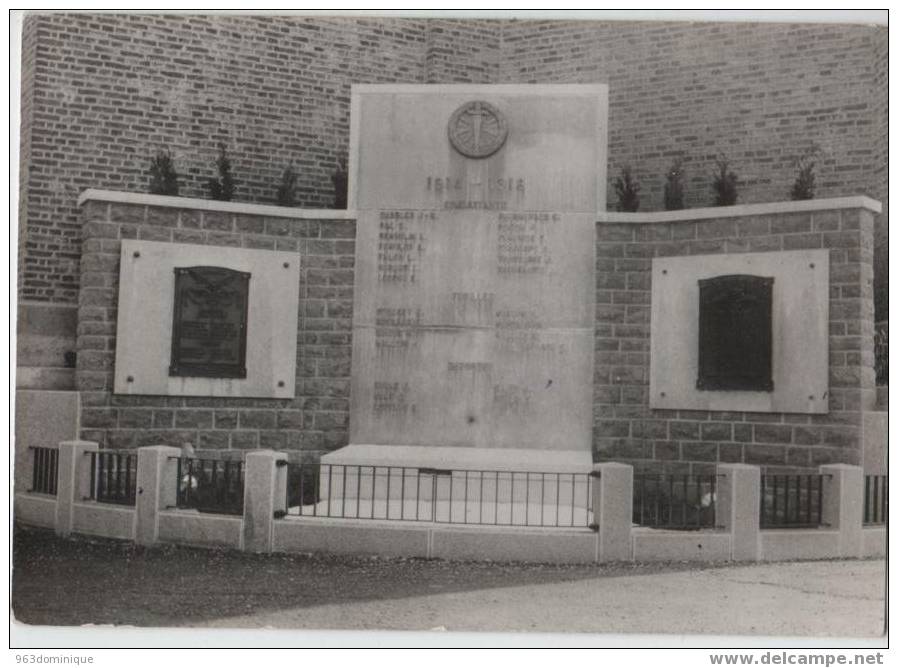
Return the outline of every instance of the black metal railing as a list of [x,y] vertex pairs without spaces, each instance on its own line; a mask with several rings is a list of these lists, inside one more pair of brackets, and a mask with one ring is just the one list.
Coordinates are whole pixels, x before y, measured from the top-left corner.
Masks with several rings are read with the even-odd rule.
[[887,523],[888,517],[888,475],[866,475],[864,489],[864,511],[863,522],[867,525],[883,525]]
[[89,499],[102,503],[129,505],[135,505],[137,483],[137,453],[132,451],[122,451],[102,450],[84,453],[90,456],[90,486]]
[[287,503],[289,515],[335,518],[391,520],[503,526],[559,527],[594,527],[592,505],[593,473],[579,473],[441,469],[386,466],[334,465],[313,463],[288,465]]
[[195,509],[202,512],[239,515],[243,515],[244,479],[243,461],[177,457],[177,507]]
[[33,462],[31,492],[53,495],[57,495],[58,461],[58,448],[34,446],[29,447],[33,454]]
[[876,385],[888,385],[888,322],[881,322],[876,324],[874,334],[874,363],[875,379]]
[[684,530],[696,530],[716,527],[717,475],[669,474],[635,473],[633,485],[633,523],[645,527]]
[[793,474],[789,475],[762,475],[760,483],[760,527],[764,529],[789,528],[814,528],[822,525],[823,487],[825,474]]

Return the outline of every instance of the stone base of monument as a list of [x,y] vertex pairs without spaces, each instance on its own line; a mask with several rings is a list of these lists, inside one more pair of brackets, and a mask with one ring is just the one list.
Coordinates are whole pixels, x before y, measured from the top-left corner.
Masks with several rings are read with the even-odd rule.
[[586,526],[591,497],[592,458],[589,452],[456,447],[394,446],[355,444],[322,457],[318,478],[317,503],[297,508],[302,514],[344,517],[366,517],[450,522],[547,526]]

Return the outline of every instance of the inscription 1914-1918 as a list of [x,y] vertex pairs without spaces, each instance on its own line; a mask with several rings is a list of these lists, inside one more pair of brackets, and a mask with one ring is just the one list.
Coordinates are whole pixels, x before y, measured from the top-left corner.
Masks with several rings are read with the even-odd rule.
[[220,267],[197,266],[175,268],[175,289],[170,376],[189,377],[246,378],[246,344],[249,282],[251,274]]

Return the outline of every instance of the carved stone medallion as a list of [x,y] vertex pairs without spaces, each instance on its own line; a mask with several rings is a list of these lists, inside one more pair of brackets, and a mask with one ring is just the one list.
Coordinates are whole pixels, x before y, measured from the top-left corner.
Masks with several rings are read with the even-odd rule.
[[464,104],[452,114],[448,127],[448,133],[451,144],[458,152],[470,158],[486,158],[493,154],[503,146],[508,134],[507,122],[503,114],[494,106],[484,101],[472,101]]

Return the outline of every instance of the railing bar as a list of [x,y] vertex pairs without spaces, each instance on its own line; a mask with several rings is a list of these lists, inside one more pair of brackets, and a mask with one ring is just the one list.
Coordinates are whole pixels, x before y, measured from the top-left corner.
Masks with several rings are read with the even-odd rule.
[[58,490],[58,450],[51,450],[49,453],[49,482],[48,487],[51,494],[57,494]]
[[438,492],[437,482],[438,484],[438,476],[435,474],[431,474],[432,483],[431,488],[432,488],[431,507],[431,521],[436,523],[437,490]]
[[452,524],[452,515],[453,497],[454,475],[451,471],[449,477],[449,499],[448,518],[448,522]]
[[177,457],[176,464],[177,485],[176,488],[177,491],[176,496],[176,505],[181,506],[184,502],[182,490],[183,477],[182,474],[182,459]]
[[760,484],[761,488],[760,497],[760,506],[759,510],[760,514],[760,523],[763,525],[767,523],[767,515],[768,505],[766,501],[766,489],[767,481],[766,476],[760,476]]
[[525,523],[524,521],[525,526],[529,526],[529,493],[530,479],[529,481],[530,473],[527,471],[525,479]]
[[405,519],[404,506],[405,487],[406,471],[406,467],[404,466],[400,469],[402,470],[401,493],[400,497],[401,506],[400,519]]
[[817,491],[817,525],[821,525],[822,521],[823,493],[823,483],[822,485],[823,477],[818,475],[817,480],[818,484]]
[[192,497],[194,496],[193,491],[192,483],[196,478],[197,484],[197,492],[199,487],[199,479],[195,477],[195,459],[188,459],[188,473],[187,496],[187,504],[195,503],[194,502]]
[[510,505],[509,503],[510,515],[509,524],[512,525],[514,524],[514,490],[515,474],[513,471],[509,473],[511,477],[510,496]]
[[125,458],[125,466],[126,470],[125,481],[125,494],[126,498],[130,501],[131,493],[131,455],[127,455]]
[[498,502],[499,480],[499,472],[497,471],[495,472],[494,507],[494,524],[499,524],[498,519]]
[[555,526],[559,526],[560,499],[560,473],[555,473],[556,481],[556,509]]
[[465,469],[464,499],[464,503],[463,510],[464,514],[463,519],[463,523],[467,523],[468,495],[468,489],[469,481],[468,483],[469,471]]
[[416,500],[415,498],[416,510],[415,517],[416,521],[419,520],[420,512],[419,510],[420,506],[420,468],[417,468],[416,471]]
[[374,512],[376,496],[376,487],[377,467],[376,465],[372,467],[372,483],[371,506],[371,513],[370,518],[373,519],[374,517]]
[[544,527],[544,507],[545,503],[544,499],[545,489],[545,473],[541,473],[541,477],[540,508],[540,521],[539,525]]
[[42,449],[38,448],[32,448],[32,480],[31,487],[34,492],[40,492],[39,478],[41,474],[40,461]]
[[773,478],[774,487],[773,502],[773,515],[771,524],[774,525],[777,523],[779,514],[779,481],[778,476],[774,475]]
[[390,520],[389,513],[390,507],[391,485],[391,473],[392,467],[388,465],[387,468],[387,482],[385,512],[385,518]]
[[675,525],[675,521],[673,518],[675,503],[674,505],[675,491],[675,478],[672,474],[667,477],[668,480],[667,525],[671,526]]
[[784,495],[784,508],[783,515],[785,521],[790,522],[791,518],[789,510],[790,510],[790,476],[786,475],[784,477],[785,492]]
[[574,524],[575,495],[575,488],[576,482],[574,473],[571,473],[571,517],[569,526],[573,526]]
[[93,500],[97,500],[96,487],[96,476],[97,452],[92,451],[90,453],[90,481],[89,498]]
[[872,479],[873,504],[872,521],[877,523],[879,520],[879,510],[878,487],[879,480],[878,476],[873,476]]
[[107,456],[105,461],[106,469],[104,497],[107,498],[112,494],[113,484],[113,470],[111,457]]
[[696,523],[696,528],[701,528],[702,495],[701,493],[702,487],[702,476],[699,474],[695,474],[691,479],[691,485],[695,492]]
[[[312,475],[314,476],[312,480],[312,503],[313,507],[312,512],[313,517],[317,516],[317,509],[320,493],[321,465],[319,461],[317,467],[313,466],[311,467]],[[305,463],[301,462],[301,467],[305,468]]]
[[[326,517],[332,517],[332,512],[331,500],[332,498],[332,473],[333,465],[329,464],[326,464],[328,471],[327,506]],[[319,463],[319,489],[320,487],[320,461]],[[342,489],[345,496],[345,484]],[[342,503],[341,505],[341,516],[342,514]]]
[[305,498],[304,491],[304,483],[305,473],[303,464],[301,461],[298,465],[299,477],[299,515],[302,516],[303,512]]
[[356,508],[356,518],[360,518],[360,490],[361,472],[362,466],[356,466],[357,482]]
[[867,523],[875,521],[875,507],[871,507],[871,502],[873,499],[873,487],[876,482],[875,477],[867,475],[864,479],[864,522]]
[[806,475],[805,504],[805,522],[810,526],[812,519],[813,480],[813,477],[810,473]]

